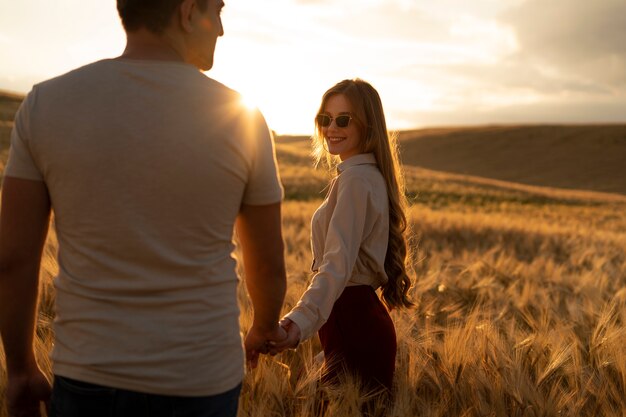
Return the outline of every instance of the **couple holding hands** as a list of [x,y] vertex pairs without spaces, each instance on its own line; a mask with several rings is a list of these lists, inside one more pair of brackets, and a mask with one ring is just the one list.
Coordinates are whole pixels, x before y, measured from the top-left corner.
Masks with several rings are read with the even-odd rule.
[[[407,294],[412,284],[407,274],[406,206],[395,141],[388,134],[381,99],[372,85],[358,79],[339,82],[325,93],[315,119],[314,150],[317,159],[338,171],[311,222],[312,282],[295,307],[278,324],[286,287],[280,209],[282,193],[271,134],[260,112],[242,109],[239,94],[203,74],[212,67],[216,42],[224,33],[221,17],[223,0],[117,0],[117,8],[128,39],[121,57],[100,60],[34,86],[16,115],[3,182],[0,221],[0,329],[6,360],[7,382],[5,394],[11,417],[40,417],[40,405],[46,403],[49,417],[236,416],[244,369],[244,353],[241,343],[233,237],[235,227],[241,242],[247,287],[254,309],[254,323],[244,342],[249,361],[255,362],[259,353],[279,353],[319,334],[325,357],[323,380],[336,384],[344,372],[358,377],[369,390],[392,390],[397,338],[388,310],[412,306]],[[48,327],[38,328],[39,271],[52,213],[58,242],[58,274],[54,279],[55,306],[52,347],[40,344]],[[42,357],[51,347],[52,369],[41,370]]]

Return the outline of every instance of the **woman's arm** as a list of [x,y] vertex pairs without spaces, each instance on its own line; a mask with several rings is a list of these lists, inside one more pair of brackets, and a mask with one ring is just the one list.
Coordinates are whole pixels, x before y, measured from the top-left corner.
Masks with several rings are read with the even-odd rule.
[[339,298],[352,274],[364,236],[366,221],[370,204],[369,200],[372,196],[372,185],[365,179],[356,175],[352,175],[347,171],[339,177],[337,199],[330,221],[325,241],[323,258],[318,271],[313,278],[311,284],[292,311],[284,317],[296,324],[301,332],[300,340],[305,340],[313,336],[326,321],[330,315],[335,301]]

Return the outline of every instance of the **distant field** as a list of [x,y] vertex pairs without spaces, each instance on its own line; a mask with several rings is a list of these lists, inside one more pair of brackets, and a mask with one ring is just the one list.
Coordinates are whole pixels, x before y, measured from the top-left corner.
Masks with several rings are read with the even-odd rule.
[[23,99],[23,96],[18,94],[0,91],[0,180],[1,180],[8,155],[8,149],[10,142],[10,134],[13,124],[14,116],[18,109]]
[[541,186],[599,191],[626,194],[626,125],[547,125],[543,126],[503,126],[426,129],[400,132],[404,164],[436,170]]
[[24,97],[23,95],[1,91],[0,92],[0,122],[5,121],[12,121],[16,112]]

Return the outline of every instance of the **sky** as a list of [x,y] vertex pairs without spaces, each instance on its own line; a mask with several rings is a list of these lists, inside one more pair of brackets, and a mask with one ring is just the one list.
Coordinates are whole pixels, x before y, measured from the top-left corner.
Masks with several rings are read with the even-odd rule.
[[[323,92],[342,79],[359,77],[370,82],[381,94],[389,128],[396,130],[435,126],[528,123],[587,123],[626,122],[626,0],[225,0],[223,19],[225,35],[218,40],[214,66],[207,75],[242,93],[248,102],[254,103],[264,114],[270,127],[280,134],[312,134],[314,116]],[[99,59],[118,56],[124,50],[125,38],[113,1],[57,0],[0,0],[0,89],[27,93],[33,84]]]

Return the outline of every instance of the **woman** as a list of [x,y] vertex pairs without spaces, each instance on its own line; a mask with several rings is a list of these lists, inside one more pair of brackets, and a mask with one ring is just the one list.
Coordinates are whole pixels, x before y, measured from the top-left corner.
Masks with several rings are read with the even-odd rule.
[[312,218],[313,281],[295,307],[280,323],[289,333],[288,340],[275,347],[281,349],[295,346],[318,331],[325,358],[323,381],[336,382],[343,372],[357,377],[367,390],[391,390],[395,365],[396,337],[393,322],[375,290],[382,287],[382,300],[389,309],[413,306],[407,295],[411,284],[405,265],[407,255],[405,203],[394,142],[388,135],[381,100],[376,90],[364,80],[343,80],[324,94],[316,122],[314,145],[318,164],[323,158],[331,167],[333,158],[339,157],[338,174],[331,182],[327,197]]

